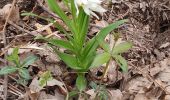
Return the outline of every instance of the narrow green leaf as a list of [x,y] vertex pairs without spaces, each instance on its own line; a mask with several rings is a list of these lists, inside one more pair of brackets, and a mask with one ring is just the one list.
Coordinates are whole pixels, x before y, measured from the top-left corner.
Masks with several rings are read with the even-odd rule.
[[19,69],[17,67],[11,66],[5,66],[7,67],[3,67],[0,71],[0,75],[3,75],[12,73],[17,71]]
[[78,74],[78,76],[76,80],[76,85],[79,91],[82,92],[84,89],[85,91],[85,89],[87,85],[87,81],[84,75],[85,74]]
[[73,17],[73,19],[75,22],[77,17],[76,13],[77,9],[76,11],[74,0],[70,0],[71,4],[70,2],[71,6],[71,13]]
[[69,50],[74,51],[73,48],[73,47],[69,41],[65,41],[56,39],[49,39],[48,42],[53,45],[61,47]]
[[114,55],[113,57],[119,65],[123,72],[127,72],[128,70],[128,65],[126,59],[125,61],[125,57],[124,59],[121,55]]
[[68,33],[64,27],[57,22],[54,22],[55,27],[58,29],[59,29],[59,31],[63,32],[67,37],[68,39],[72,39],[72,38],[69,33]]
[[61,59],[62,60],[71,68],[77,70],[81,70],[81,69],[78,65],[77,59],[73,56],[65,53],[63,53],[57,50],[55,50],[55,51]]
[[112,53],[113,55],[123,53],[127,51],[131,48],[132,48],[132,43],[130,42],[124,42],[119,44],[113,48]]
[[78,29],[79,34],[82,29],[82,27],[85,17],[87,16],[84,11],[82,7],[79,8],[79,13],[77,19],[77,24],[76,22],[77,26],[76,26]]
[[96,54],[96,53],[95,49],[94,51],[89,53],[89,52],[93,47],[95,42],[94,38],[90,40],[89,41],[83,49],[81,53],[81,56],[80,61],[82,62],[83,66],[85,66],[86,69],[88,69],[93,61]]
[[37,39],[41,39],[46,41],[52,45],[64,48],[69,50],[73,52],[75,51],[72,45],[71,46],[71,42],[70,41],[72,40],[68,41],[61,40],[55,39],[49,39],[42,36],[39,36],[35,38]]
[[82,46],[83,46],[86,39],[87,31],[88,33],[89,23],[89,16],[85,14],[83,19],[80,19],[84,21],[83,22],[79,24],[80,30],[79,35],[80,33],[80,41]]
[[38,15],[31,12],[25,12],[20,14],[22,15],[20,16],[33,16],[37,17]]
[[31,12],[25,12],[20,15],[22,16],[30,16],[37,17],[41,19],[46,20],[51,22],[52,20],[53,19],[46,18],[38,15]]
[[104,53],[96,55],[96,57],[95,57],[93,62],[90,68],[98,67],[109,61],[109,60],[111,56],[109,53],[105,52]]
[[30,78],[29,72],[28,69],[24,68],[20,69],[19,70],[19,75],[23,78],[27,80],[31,79]]
[[91,66],[92,62],[93,62],[96,55],[96,53],[95,53],[88,55],[84,60],[82,56],[81,62],[83,63],[81,63],[84,69],[82,70],[84,71],[88,71],[90,66]]
[[[94,53],[95,51],[97,47],[96,46],[96,41],[94,37],[93,39],[89,40],[84,48],[83,53],[83,54],[85,57],[89,55],[91,53]],[[95,50],[93,50],[91,49],[95,49]],[[92,52],[90,52],[90,51],[91,51]]]
[[29,16],[38,17],[40,16],[31,12],[25,12],[20,14],[22,15],[20,16]]
[[34,63],[38,58],[36,56],[32,55],[30,56],[25,59],[24,60],[21,66],[22,67],[28,67],[28,65],[30,65]]
[[98,41],[100,46],[105,50],[103,51],[110,53],[111,50],[110,49],[109,44],[104,41]]
[[59,6],[56,1],[57,0],[47,0],[47,2],[49,6],[55,13],[59,15],[59,16],[65,23],[69,28],[72,33],[75,33],[75,30],[73,26],[71,26],[71,21],[66,15],[64,12]]

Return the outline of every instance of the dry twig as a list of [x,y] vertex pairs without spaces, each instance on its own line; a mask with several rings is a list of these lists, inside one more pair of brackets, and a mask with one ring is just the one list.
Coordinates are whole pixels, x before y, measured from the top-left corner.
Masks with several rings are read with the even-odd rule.
[[[3,29],[2,33],[3,31],[3,36],[4,48],[7,44],[6,33],[6,27],[11,14],[13,9],[16,2],[16,0],[13,0],[12,5],[12,6],[9,13],[7,17],[4,25]],[[3,100],[7,100],[7,95],[8,81],[8,75],[5,75],[4,78],[4,96]],[[5,58],[7,55],[8,54],[5,54]],[[7,62],[5,64],[7,67]]]

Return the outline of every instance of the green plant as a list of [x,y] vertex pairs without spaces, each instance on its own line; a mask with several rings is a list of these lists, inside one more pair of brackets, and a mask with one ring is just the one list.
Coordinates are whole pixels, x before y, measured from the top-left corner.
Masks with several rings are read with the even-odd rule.
[[93,82],[89,82],[91,83],[89,84],[92,89],[94,89],[95,93],[96,93],[95,100],[108,100],[108,96],[109,98],[108,93],[108,92],[105,86],[103,85],[97,85],[97,84]]
[[[103,64],[108,62],[112,56],[113,57],[119,62],[119,64],[125,66],[120,68],[125,68],[122,70],[125,70],[126,65],[122,59],[125,60],[119,54],[125,51],[126,51],[126,46],[122,47],[114,47],[111,51],[107,44],[104,40],[107,35],[113,30],[117,28],[122,24],[126,22],[127,22],[127,20],[123,20],[117,21],[111,24],[104,28],[95,36],[91,39],[88,40],[87,37],[88,30],[90,17],[89,16],[85,11],[81,5],[80,7],[76,8],[74,0],[64,0],[68,7],[69,7],[72,17],[70,19],[59,6],[56,2],[55,0],[47,0],[47,2],[49,6],[63,21],[66,25],[68,27],[69,31],[65,30],[59,23],[55,22],[56,27],[63,33],[67,35],[66,36],[65,40],[58,39],[54,38],[50,38],[38,37],[38,39],[43,39],[47,41],[48,41],[49,45],[51,46],[61,59],[63,61],[67,64],[67,66],[77,71],[78,76],[76,81],[76,85],[80,92],[84,90],[86,88],[87,82],[86,78],[85,77],[85,73],[91,68],[98,67]],[[97,49],[99,45],[101,45],[105,51],[101,54],[97,54]],[[58,47],[63,48],[70,52],[65,53],[58,50]],[[77,13],[77,9],[78,9],[79,13]],[[128,48],[129,50],[129,45]]]
[[53,79],[53,78],[50,71],[46,71],[43,73],[42,74],[40,77],[39,81],[39,85],[43,87],[48,83],[46,82]]
[[8,66],[3,67],[0,71],[0,75],[10,74],[13,73],[18,72],[18,73],[21,78],[22,79],[26,80],[30,79],[30,77],[29,72],[27,68],[30,64],[34,63],[37,58],[38,57],[34,56],[33,55],[26,58],[21,62],[18,54],[19,48],[14,48],[13,52],[8,56],[7,57],[6,59],[14,65]]
[[113,40],[115,41],[112,47],[108,47],[110,46],[104,41],[99,45],[103,48],[104,52],[98,55],[97,55],[92,64],[92,67],[95,67],[96,65],[103,64],[103,62],[107,62],[106,65],[102,79],[106,77],[108,69],[109,69],[109,63],[111,60],[115,60],[122,70],[123,72],[127,72],[128,70],[128,66],[127,62],[124,57],[121,56],[121,54],[127,51],[131,48],[132,48],[132,43],[130,42],[125,41],[120,43],[116,45],[116,43],[119,37],[119,36],[120,35],[115,33],[114,36],[115,39]]

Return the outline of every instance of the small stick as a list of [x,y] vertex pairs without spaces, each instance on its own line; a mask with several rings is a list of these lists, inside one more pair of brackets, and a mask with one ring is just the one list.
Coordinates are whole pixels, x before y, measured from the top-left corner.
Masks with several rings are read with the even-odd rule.
[[[6,27],[11,14],[13,9],[16,2],[16,0],[13,0],[12,5],[12,6],[6,20],[2,31],[3,32],[3,36],[4,48],[7,44],[6,33]],[[5,75],[4,78],[4,85],[3,83],[4,87],[4,96],[3,100],[7,100],[8,84],[8,75]],[[5,66],[9,65],[7,64],[9,63],[5,62]],[[6,52],[5,55],[5,59],[7,55],[7,54]]]
[[[17,25],[11,21],[8,21],[9,25],[10,24],[14,27],[19,30],[23,30],[22,31],[33,36],[37,36],[38,34],[37,33],[39,32],[33,31],[31,32]],[[24,33],[24,35],[25,35],[25,34]]]

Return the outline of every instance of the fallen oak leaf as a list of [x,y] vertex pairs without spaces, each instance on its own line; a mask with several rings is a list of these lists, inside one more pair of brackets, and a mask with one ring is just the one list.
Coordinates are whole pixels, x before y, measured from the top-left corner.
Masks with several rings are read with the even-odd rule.
[[[18,23],[19,19],[20,21],[19,8],[17,6],[13,6],[15,7],[13,8],[11,14],[9,18],[9,22],[10,21],[17,23]],[[1,9],[0,10],[0,19],[1,21],[6,20],[7,17],[10,12],[10,8],[12,7],[12,4],[8,4],[6,5]]]

